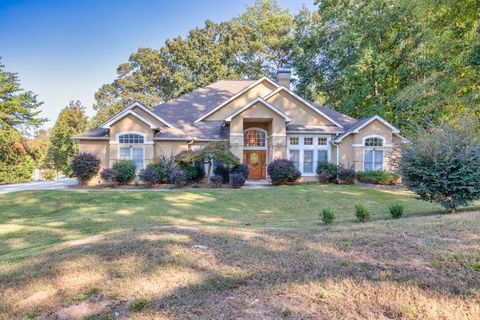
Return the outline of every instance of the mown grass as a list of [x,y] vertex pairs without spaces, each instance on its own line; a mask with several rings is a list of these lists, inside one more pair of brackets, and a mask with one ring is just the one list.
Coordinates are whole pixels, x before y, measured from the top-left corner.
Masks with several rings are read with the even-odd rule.
[[[0,197],[0,319],[29,317],[101,319],[118,317],[145,319],[222,318],[262,319],[343,318],[406,318],[431,319],[444,318],[467,319],[480,317],[480,274],[478,270],[480,259],[480,212],[476,211],[449,215],[430,214],[440,208],[415,199],[411,194],[401,191],[381,191],[349,186],[304,185],[257,190],[205,190],[162,192],[80,192],[55,191],[12,193]],[[371,211],[371,222],[356,223],[354,207],[355,202],[364,202]],[[332,225],[321,224],[319,214],[322,207],[332,207],[337,218]],[[387,209],[393,202],[405,205],[405,215],[400,219],[392,219]]]
[[301,228],[313,226],[320,221],[318,215],[322,207],[329,207],[334,210],[336,217],[335,223],[355,222],[354,209],[354,202],[361,202],[367,205],[371,211],[371,220],[389,219],[388,206],[395,202],[405,205],[405,216],[416,215],[441,209],[428,203],[417,200],[410,194],[404,191],[388,191],[374,190],[352,186],[322,185],[307,185],[256,190],[210,190],[163,192],[96,192],[34,191],[13,193],[0,196],[0,242],[6,244],[0,248],[0,263],[18,260],[62,242],[81,238],[115,230],[165,225],[250,227],[257,228]]

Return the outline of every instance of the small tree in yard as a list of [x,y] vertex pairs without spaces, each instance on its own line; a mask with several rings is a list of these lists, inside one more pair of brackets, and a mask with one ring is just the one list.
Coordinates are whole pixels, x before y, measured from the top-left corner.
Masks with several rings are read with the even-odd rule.
[[453,213],[460,206],[465,206],[480,198],[480,136],[478,130],[478,123],[465,119],[461,119],[458,124],[444,124],[426,129],[420,129],[410,143],[403,146],[399,167],[403,182],[408,189],[416,193],[423,200],[439,203],[446,209]]

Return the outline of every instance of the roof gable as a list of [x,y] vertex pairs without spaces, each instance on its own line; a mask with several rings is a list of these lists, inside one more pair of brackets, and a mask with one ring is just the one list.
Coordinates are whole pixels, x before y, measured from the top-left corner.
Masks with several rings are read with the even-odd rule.
[[285,92],[286,93],[304,105],[330,122],[334,125],[341,128],[343,127],[342,125],[330,117],[325,113],[320,110],[308,101],[302,98],[296,94],[292,91],[282,86],[263,97],[266,101],[268,101],[281,92]]
[[257,103],[261,103],[262,104],[285,119],[285,121],[290,122],[293,120],[284,113],[279,110],[271,104],[259,96],[258,98],[257,98],[253,100],[243,107],[237,110],[231,114],[227,117],[225,119],[226,122],[230,122],[233,118],[245,111],[253,106]]
[[159,128],[157,127],[159,126],[150,121],[133,110],[134,108],[138,108],[145,112],[162,123],[167,127],[172,128],[170,124],[162,118],[141,104],[136,102],[129,106],[119,113],[109,119],[105,122],[100,125],[99,127],[106,129],[110,127],[114,123],[125,117],[126,115],[130,114],[134,116],[150,126],[153,129]]
[[272,85],[276,88],[280,87],[279,86],[271,80],[266,77],[263,77],[258,80],[247,86],[225,101],[218,105],[214,108],[208,112],[204,114],[194,121],[194,123],[197,123],[203,120],[212,115],[216,112],[229,104],[229,103],[234,101],[245,93],[249,91],[265,81]]
[[377,115],[376,115],[369,118],[361,119],[344,133],[337,138],[336,137],[335,142],[340,142],[346,137],[353,133],[358,133],[364,128],[374,121],[378,121],[390,129],[391,129],[393,134],[399,134],[399,130],[395,127],[379,116]]

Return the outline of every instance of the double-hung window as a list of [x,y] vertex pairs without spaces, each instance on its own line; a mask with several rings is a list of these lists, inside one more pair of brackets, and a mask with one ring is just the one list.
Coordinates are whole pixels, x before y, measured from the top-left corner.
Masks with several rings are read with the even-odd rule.
[[384,170],[384,156],[385,156],[383,148],[384,146],[384,138],[376,136],[378,137],[369,137],[364,139],[364,146],[366,147],[364,151],[364,171]]
[[307,135],[304,136],[300,135],[291,135],[287,137],[288,147],[288,156],[298,170],[305,176],[311,176],[315,175],[317,164],[321,161],[329,161],[330,149],[329,140],[329,136]]

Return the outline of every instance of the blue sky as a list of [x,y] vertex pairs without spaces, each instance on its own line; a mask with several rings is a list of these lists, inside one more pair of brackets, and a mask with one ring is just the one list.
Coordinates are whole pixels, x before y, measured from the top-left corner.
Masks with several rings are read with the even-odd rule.
[[[160,48],[166,39],[185,34],[191,29],[202,24],[207,19],[217,22],[227,20],[243,12],[255,0],[242,0],[218,1],[208,0],[198,1],[188,0],[154,1],[140,0],[122,1],[118,0],[36,1],[12,1],[0,0],[0,56],[8,71],[18,72],[23,88],[35,92],[44,103],[41,115],[51,120],[44,126],[49,127],[53,125],[60,110],[71,100],[79,99],[87,108],[89,116],[93,115],[92,104],[94,100],[94,94],[102,84],[110,82],[114,79],[116,67],[121,63],[128,61],[128,57],[140,47]],[[304,5],[313,9],[313,0],[279,0],[281,6],[295,13]]]

